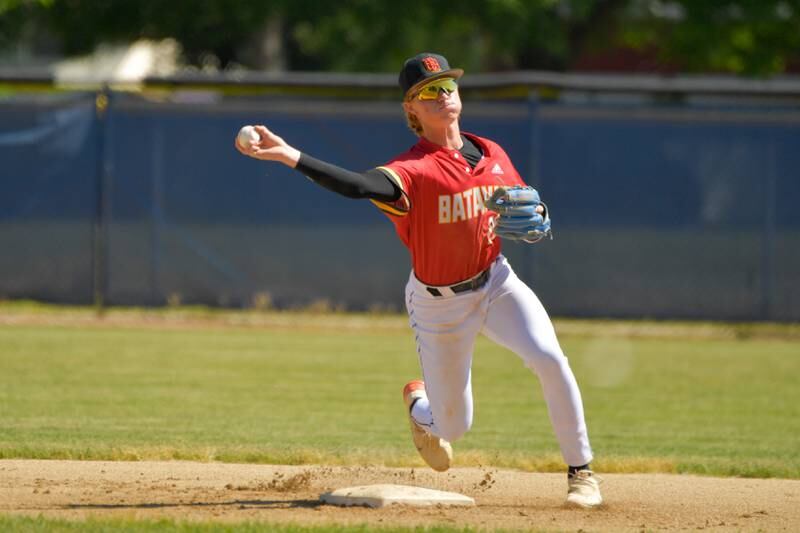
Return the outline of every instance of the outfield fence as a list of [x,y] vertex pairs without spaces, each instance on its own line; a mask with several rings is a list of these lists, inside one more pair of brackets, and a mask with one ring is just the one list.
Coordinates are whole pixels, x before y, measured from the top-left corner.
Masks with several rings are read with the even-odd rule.
[[[287,76],[276,78],[150,80],[139,88],[59,88],[34,80],[0,83],[0,298],[101,305],[201,304],[238,307],[289,307],[318,306],[352,309],[400,309],[410,262],[389,221],[368,202],[349,200],[322,189],[288,168],[244,158],[233,147],[234,136],[243,123],[264,123],[304,151],[358,171],[376,166],[416,142],[405,123],[391,76]],[[494,139],[504,146],[526,181],[539,189],[553,212],[555,239],[535,246],[504,245],[512,264],[555,315],[800,321],[800,86],[796,83],[739,82],[676,78],[572,77],[529,73],[465,80],[463,128]]]

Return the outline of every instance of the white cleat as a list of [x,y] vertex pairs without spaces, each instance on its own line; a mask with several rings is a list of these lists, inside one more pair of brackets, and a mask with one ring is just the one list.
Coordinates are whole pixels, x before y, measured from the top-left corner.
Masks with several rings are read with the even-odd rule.
[[442,472],[449,469],[452,461],[452,448],[449,442],[429,433],[415,421],[410,412],[411,407],[417,399],[426,397],[423,380],[415,380],[406,384],[403,390],[403,396],[409,418],[412,436],[415,445],[422,458],[432,469]]
[[568,493],[566,501],[566,505],[570,507],[593,508],[602,504],[602,498],[599,487],[601,479],[595,475],[591,470],[586,469],[577,471],[575,474],[568,474]]

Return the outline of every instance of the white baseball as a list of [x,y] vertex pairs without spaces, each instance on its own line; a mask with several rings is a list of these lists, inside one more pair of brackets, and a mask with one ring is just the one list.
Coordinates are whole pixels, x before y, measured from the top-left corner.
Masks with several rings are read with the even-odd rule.
[[241,128],[237,136],[237,141],[241,147],[245,148],[249,148],[251,142],[256,142],[260,141],[260,136],[253,126],[248,125]]

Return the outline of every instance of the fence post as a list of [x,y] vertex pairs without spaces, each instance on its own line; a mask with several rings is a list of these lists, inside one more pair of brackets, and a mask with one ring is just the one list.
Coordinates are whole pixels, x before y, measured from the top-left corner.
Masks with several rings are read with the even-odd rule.
[[[529,135],[527,176],[526,183],[535,188],[541,192],[541,178],[539,157],[540,151],[539,126],[538,121],[539,101],[537,88],[533,86],[528,88],[527,109],[527,113],[529,124],[528,135]],[[533,246],[524,246],[523,251],[523,268],[529,284],[533,284],[535,273],[535,263],[534,259]]]
[[110,174],[107,140],[107,119],[108,109],[111,102],[111,94],[107,85],[95,94],[95,111],[98,122],[97,131],[97,164],[95,189],[96,201],[93,225],[93,238],[92,242],[93,252],[92,264],[93,304],[97,315],[103,315],[107,304],[107,287],[108,265],[107,244],[108,232],[108,216],[110,203],[108,182]]
[[761,242],[761,259],[760,263],[761,279],[761,307],[759,315],[762,320],[772,319],[772,301],[774,282],[774,260],[776,232],[777,172],[777,157],[775,140],[771,137],[767,146],[766,160],[766,178],[765,182],[763,232]]
[[163,174],[164,162],[164,136],[163,127],[158,120],[154,120],[151,140],[152,154],[151,178],[150,235],[151,256],[149,277],[150,281],[150,304],[156,306],[165,302],[161,295],[160,276],[161,267],[162,233],[164,225],[164,179]]

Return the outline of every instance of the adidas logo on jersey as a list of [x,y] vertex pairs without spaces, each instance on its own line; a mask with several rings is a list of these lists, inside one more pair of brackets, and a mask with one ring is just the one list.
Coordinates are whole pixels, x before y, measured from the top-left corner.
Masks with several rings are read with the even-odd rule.
[[495,164],[491,170],[491,173],[496,175],[500,175],[504,174],[504,172],[500,166],[499,163],[495,163]]

